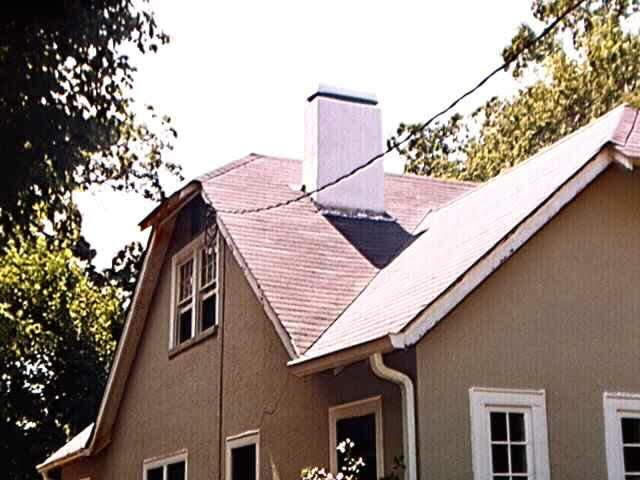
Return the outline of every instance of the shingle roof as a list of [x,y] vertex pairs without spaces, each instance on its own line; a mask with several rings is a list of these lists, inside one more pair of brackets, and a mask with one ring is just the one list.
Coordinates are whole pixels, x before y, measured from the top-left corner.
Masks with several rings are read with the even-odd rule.
[[330,327],[296,363],[318,357],[402,331],[419,314],[456,282],[482,257],[496,245],[562,185],[584,166],[609,142],[621,147],[627,155],[640,155],[640,128],[636,123],[637,111],[624,105],[584,128],[565,138],[523,163],[477,188],[445,207],[428,215],[416,228],[417,239],[378,274]]
[[[385,205],[393,221],[348,218],[322,214],[309,198],[283,208],[249,215],[218,213],[252,275],[289,336],[298,353],[303,353],[353,300],[374,276],[414,239],[413,231],[428,212],[449,202],[473,188],[473,184],[440,180],[410,175],[386,174],[385,179]],[[252,154],[198,178],[202,185],[204,196],[216,209],[232,209],[257,207],[292,198],[300,194],[292,185],[301,183],[301,161]]]

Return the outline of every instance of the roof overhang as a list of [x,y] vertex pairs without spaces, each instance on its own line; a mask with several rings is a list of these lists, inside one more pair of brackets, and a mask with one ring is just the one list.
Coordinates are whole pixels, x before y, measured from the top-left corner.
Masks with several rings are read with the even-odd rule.
[[150,212],[139,224],[140,228],[143,230],[153,225],[166,220],[174,215],[202,190],[201,183],[197,181],[192,181],[180,189],[175,192]]
[[395,347],[393,345],[390,336],[385,336],[378,339],[336,352],[329,354],[312,358],[306,358],[303,356],[287,363],[294,375],[302,377],[332,369],[344,367],[359,361],[365,360],[375,353],[387,353],[393,351]]

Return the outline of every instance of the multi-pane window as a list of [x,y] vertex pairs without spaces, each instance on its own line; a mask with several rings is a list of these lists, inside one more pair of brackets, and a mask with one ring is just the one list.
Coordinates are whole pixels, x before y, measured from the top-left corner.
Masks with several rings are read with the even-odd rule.
[[604,393],[605,433],[608,471],[610,480],[640,480],[640,395],[621,393]]
[[629,414],[623,414],[620,419],[622,434],[622,444],[625,475],[625,480],[640,480],[640,413],[637,413],[632,416]]
[[218,295],[217,269],[216,260],[217,256],[216,245],[208,248],[203,248],[200,253],[201,261],[200,290],[201,301],[200,306],[201,326],[203,330],[213,326],[216,322],[216,311]]
[[187,473],[186,458],[184,454],[169,459],[150,462],[144,464],[144,475],[143,480],[187,480]]
[[475,480],[548,480],[550,476],[548,457],[548,447],[545,396],[544,391],[477,388],[470,389],[473,467]]
[[193,289],[194,277],[193,258],[188,258],[184,263],[179,266],[178,271],[178,297],[177,302],[178,306],[177,315],[177,343],[181,343],[191,338],[193,334]]
[[530,468],[530,440],[527,434],[528,412],[513,410],[497,410],[489,412],[492,473],[492,479],[497,480],[516,480],[520,478],[529,478],[531,473]]
[[173,277],[174,305],[172,317],[172,324],[171,347],[177,346],[197,336],[201,333],[213,327],[218,323],[219,309],[219,240],[217,236],[207,246],[201,236],[186,247],[174,257]]

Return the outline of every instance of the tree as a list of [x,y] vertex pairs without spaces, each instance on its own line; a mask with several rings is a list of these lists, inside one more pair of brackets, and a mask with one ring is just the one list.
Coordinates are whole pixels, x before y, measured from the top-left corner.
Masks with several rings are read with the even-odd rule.
[[119,293],[121,309],[119,318],[113,320],[111,325],[113,338],[117,341],[120,339],[125,320],[125,313],[129,310],[144,258],[144,247],[138,242],[132,242],[123,247],[113,258],[111,267],[102,272],[103,279],[107,281],[111,285],[117,288]]
[[[516,94],[508,98],[492,98],[469,116],[455,114],[446,121],[419,131],[419,126],[401,124],[390,144],[409,132],[417,132],[411,141],[398,149],[407,159],[406,172],[476,181],[485,181],[588,123],[624,101],[640,106],[640,33],[631,21],[640,10],[640,0],[588,0],[556,28],[555,33],[511,63],[509,70],[514,79],[523,85]],[[548,24],[577,0],[533,0],[532,9],[535,20]],[[505,60],[514,59],[514,54],[535,36],[533,27],[525,24],[521,26],[511,43],[502,53]]]
[[144,53],[154,51],[169,40],[158,28],[151,12],[143,8],[145,3],[128,0],[23,0],[12,5],[0,25],[0,180],[0,233],[9,234],[16,224],[27,225],[42,214],[51,222],[68,217],[73,205],[71,193],[94,185],[107,184],[118,190],[134,190],[155,201],[164,197],[160,173],[179,174],[179,167],[162,159],[162,152],[176,135],[168,117],[155,114],[151,106],[146,117],[135,113],[132,91],[135,68],[128,50]]
[[101,273],[91,264],[95,253],[80,233],[81,217],[73,200],[73,193],[99,185],[136,192],[155,200],[163,199],[162,175],[180,175],[180,167],[163,159],[162,154],[177,135],[168,117],[157,114],[151,106],[139,110],[132,96],[135,67],[133,54],[153,52],[169,40],[159,29],[144,0],[53,0],[44,2],[25,0],[7,9],[0,24],[0,434],[0,460],[4,477],[21,480],[37,478],[34,466],[95,419],[115,344],[121,333],[126,306],[130,299],[142,255],[141,246],[128,246],[115,258],[112,268]]
[[18,480],[37,478],[34,466],[67,441],[68,437],[95,420],[116,342],[113,333],[114,319],[121,319],[122,300],[120,289],[107,282],[100,285],[92,280],[88,272],[90,265],[73,254],[73,241],[39,235],[16,240],[12,238],[0,253],[0,401],[0,454],[4,477]]

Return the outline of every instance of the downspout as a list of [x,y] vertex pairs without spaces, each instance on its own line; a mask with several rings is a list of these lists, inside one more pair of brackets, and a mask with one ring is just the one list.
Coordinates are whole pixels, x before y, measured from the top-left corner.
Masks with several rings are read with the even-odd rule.
[[410,377],[404,373],[393,369],[384,364],[383,358],[381,353],[376,353],[370,356],[370,362],[371,368],[375,375],[382,379],[395,383],[400,386],[402,401],[403,433],[403,451],[405,467],[405,480],[417,480],[416,428],[415,409],[415,396],[413,383]]

